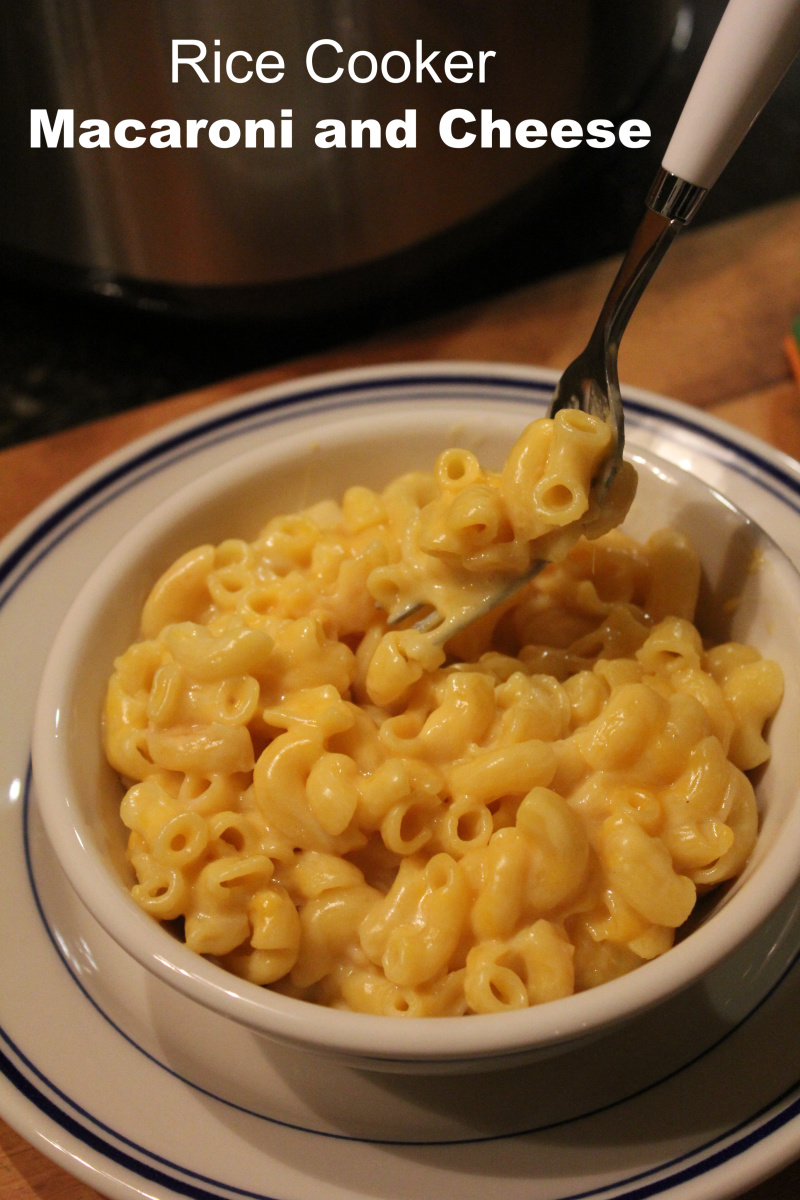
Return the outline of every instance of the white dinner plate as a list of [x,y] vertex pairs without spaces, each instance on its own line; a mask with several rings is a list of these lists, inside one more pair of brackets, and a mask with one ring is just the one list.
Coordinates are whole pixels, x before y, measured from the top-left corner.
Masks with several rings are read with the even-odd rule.
[[[428,396],[452,401],[454,420],[464,423],[491,404],[519,414],[520,426],[544,411],[556,376],[540,369],[453,363],[374,368],[320,377],[245,395],[162,429],[99,464],[43,505],[0,546],[0,901],[0,1112],[30,1143],[110,1197],[176,1197],[275,1200],[485,1200],[645,1199],[710,1200],[733,1196],[800,1154],[800,891],[795,892],[743,949],[692,990],[594,1043],[525,1068],[476,1076],[431,1079],[362,1073],[267,1043],[193,1004],[153,978],[114,945],[71,893],[42,831],[30,775],[30,729],[38,679],[56,627],[88,573],[135,520],[200,473],[278,433],[312,429],[319,416],[346,419],[356,406],[398,406],[409,413]],[[625,396],[628,439],[700,476],[745,509],[800,564],[800,466],[788,457],[688,407],[631,389]]]

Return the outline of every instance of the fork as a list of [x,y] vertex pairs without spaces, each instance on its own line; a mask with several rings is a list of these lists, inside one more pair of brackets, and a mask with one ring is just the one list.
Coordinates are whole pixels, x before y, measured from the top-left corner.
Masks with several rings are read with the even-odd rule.
[[[624,444],[624,415],[616,364],[621,338],[642,294],[675,237],[692,220],[706,196],[785,73],[800,48],[800,0],[730,0],[693,85],[646,200],[644,214],[605,301],[586,347],[561,375],[547,415],[551,417],[564,408],[576,408],[602,419],[612,429],[612,449],[592,483],[592,497],[602,504],[622,460]],[[428,613],[414,628],[434,633],[437,641],[445,641],[514,594],[548,564],[538,559],[523,573],[499,584],[497,590],[456,620],[442,621],[437,612]],[[421,606],[413,605],[391,615],[390,628],[412,617]]]
[[800,2],[796,0],[730,0],[706,55],[648,195],[644,215],[609,292],[587,346],[566,369],[558,382],[548,415],[552,417],[563,408],[579,408],[609,423],[613,436],[612,451],[592,486],[597,499],[602,501],[622,459],[624,443],[624,418],[616,364],[620,341],[636,305],[674,238],[694,217],[704,199],[800,49]]

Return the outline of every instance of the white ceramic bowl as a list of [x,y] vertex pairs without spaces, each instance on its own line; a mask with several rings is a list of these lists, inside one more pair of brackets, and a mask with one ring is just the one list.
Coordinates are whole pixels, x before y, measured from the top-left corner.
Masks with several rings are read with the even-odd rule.
[[34,771],[38,800],[46,830],[70,882],[98,922],[138,962],[196,1002],[273,1039],[363,1067],[394,1071],[458,1071],[514,1065],[594,1036],[686,987],[742,943],[785,896],[800,872],[800,805],[796,804],[800,777],[800,701],[794,665],[800,661],[800,578],[781,550],[737,509],[699,481],[629,443],[628,453],[639,469],[641,488],[626,527],[637,537],[668,523],[690,534],[704,564],[703,620],[715,635],[747,640],[785,666],[786,696],[769,732],[774,756],[756,785],[762,821],[758,843],[742,876],[706,912],[702,921],[667,954],[600,988],[527,1010],[497,1015],[407,1020],[335,1011],[288,998],[244,982],[191,952],[136,906],[127,890],[132,876],[124,854],[126,833],[119,816],[121,785],[105,761],[99,734],[103,697],[113,658],[135,639],[142,603],[153,582],[170,562],[190,546],[231,536],[252,537],[267,517],[334,495],[353,482],[378,487],[405,469],[429,465],[444,446],[459,443],[475,450],[487,465],[498,466],[521,428],[520,414],[490,407],[460,428],[451,404],[433,401],[413,411],[369,408],[301,432],[281,435],[190,484],[136,525],[90,577],[65,619],[53,645],[41,683],[34,732]]

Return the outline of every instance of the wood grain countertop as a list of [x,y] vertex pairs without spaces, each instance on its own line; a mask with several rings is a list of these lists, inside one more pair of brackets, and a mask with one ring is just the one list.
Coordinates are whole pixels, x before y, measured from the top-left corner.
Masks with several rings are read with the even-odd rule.
[[[730,421],[800,460],[800,394],[781,345],[793,319],[800,313],[800,199],[795,199],[686,234],[671,249],[631,322],[619,359],[622,380],[684,401]],[[384,337],[212,386],[0,453],[0,536],[61,485],[105,455],[166,422],[253,387],[301,377],[317,371],[379,362],[446,359],[501,361],[563,367],[580,350],[596,317],[615,271],[616,261],[606,261]],[[90,1200],[96,1193],[49,1161],[0,1120],[0,1200]],[[799,1161],[746,1193],[746,1200],[796,1200],[800,1193]]]

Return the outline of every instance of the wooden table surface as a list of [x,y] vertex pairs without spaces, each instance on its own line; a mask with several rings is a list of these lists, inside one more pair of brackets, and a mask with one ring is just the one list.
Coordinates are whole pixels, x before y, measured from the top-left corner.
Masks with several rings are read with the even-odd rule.
[[[790,372],[782,343],[794,317],[800,313],[800,199],[794,199],[717,225],[687,233],[671,249],[631,322],[619,359],[622,381],[675,397],[728,420],[800,459],[800,392]],[[281,366],[197,391],[0,453],[0,536],[8,531],[52,491],[104,455],[168,421],[255,386],[297,378],[319,370],[378,362],[442,359],[504,361],[563,367],[583,345],[613,276],[615,264],[609,260],[382,338]],[[0,1200],[90,1200],[96,1193],[57,1167],[0,1121]],[[800,1161],[746,1193],[747,1200],[797,1200],[800,1195]]]

